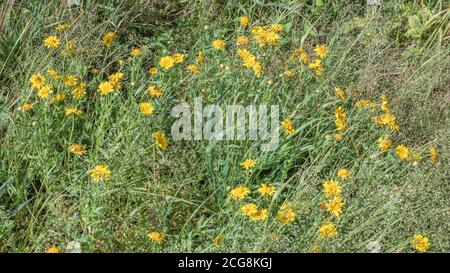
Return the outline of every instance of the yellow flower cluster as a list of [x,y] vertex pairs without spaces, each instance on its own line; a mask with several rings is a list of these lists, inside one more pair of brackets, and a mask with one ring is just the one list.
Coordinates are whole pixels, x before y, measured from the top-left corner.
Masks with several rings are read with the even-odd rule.
[[245,49],[238,49],[237,53],[241,58],[243,62],[243,66],[252,69],[257,77],[261,76],[263,69],[261,64],[252,53],[248,50],[244,48]]
[[253,28],[251,30],[253,37],[260,46],[264,46],[268,45],[279,46],[281,37],[279,33],[283,30],[283,26],[279,24],[273,24],[269,26],[257,26]]
[[342,132],[346,130],[347,129],[346,114],[342,106],[339,106],[339,107],[335,109],[335,125],[337,130]]

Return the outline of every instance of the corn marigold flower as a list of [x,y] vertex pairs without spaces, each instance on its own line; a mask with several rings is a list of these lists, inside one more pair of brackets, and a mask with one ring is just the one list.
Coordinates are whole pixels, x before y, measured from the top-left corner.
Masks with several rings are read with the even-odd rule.
[[66,30],[71,29],[72,25],[70,24],[58,24],[55,29],[56,29],[57,32],[62,32]]
[[396,121],[396,117],[392,114],[390,113],[386,113],[379,116],[375,117],[374,121],[378,124],[381,125],[386,125],[388,126],[390,130],[395,131],[399,130],[399,126]]
[[204,55],[202,51],[199,51],[197,55],[198,62],[203,65],[205,64],[205,59]]
[[337,130],[342,132],[346,130],[347,128],[346,118],[346,114],[342,106],[339,106],[339,107],[335,109],[335,125]]
[[174,54],[172,57],[173,59],[176,64],[180,63],[184,61],[185,56],[186,55],[182,54],[176,53],[178,54]]
[[409,150],[406,146],[402,145],[398,145],[396,148],[396,153],[398,157],[402,160],[407,160],[409,156]]
[[151,67],[148,69],[148,73],[152,75],[156,75],[158,73],[158,69],[155,67]]
[[50,76],[57,79],[61,76],[59,72],[57,70],[50,68],[48,68],[47,71]]
[[87,84],[85,82],[81,82],[79,85],[72,90],[71,94],[74,99],[80,99],[86,95]]
[[240,185],[231,190],[230,195],[231,193],[231,198],[234,200],[239,200],[241,201],[247,197],[251,192],[249,188],[242,185]]
[[101,83],[100,84],[98,88],[98,92],[102,95],[106,95],[114,91],[113,87],[109,81],[106,81]]
[[236,40],[236,45],[239,46],[245,46],[249,45],[249,39],[245,36],[238,36]]
[[240,16],[240,25],[244,27],[247,27],[248,26],[250,21],[249,19],[250,18],[246,16],[242,16],[241,18]]
[[214,240],[214,245],[218,248],[220,248],[225,238],[223,234],[221,234],[217,236]]
[[55,245],[53,245],[53,246],[47,249],[46,252],[47,253],[60,253],[60,252],[59,248]]
[[389,137],[383,136],[378,139],[379,147],[382,151],[386,151],[389,150],[392,145],[392,141],[387,138]]
[[37,94],[40,99],[45,99],[49,97],[53,92],[53,91],[51,87],[47,85],[42,86],[40,89],[39,89]]
[[335,134],[335,140],[339,142],[342,142],[344,139],[343,135],[341,134]]
[[295,72],[291,70],[288,70],[283,73],[286,77],[291,78],[295,76]]
[[215,49],[219,50],[223,49],[225,45],[225,41],[220,39],[215,39],[217,40],[214,40],[212,44]]
[[331,238],[337,236],[337,231],[335,225],[330,221],[326,221],[326,222],[322,224],[319,228],[319,236],[323,238]]
[[336,196],[334,197],[321,203],[321,204],[325,210],[335,217],[339,217],[342,213],[343,207],[344,209],[344,204],[343,200],[341,196]]
[[308,68],[313,69],[315,72],[316,76],[320,76],[323,72],[325,68],[324,67],[320,59],[315,59],[314,61],[308,64]]
[[163,132],[158,131],[154,133],[153,136],[158,147],[162,149],[162,150],[166,150],[168,147],[168,142],[166,136]]
[[148,233],[147,236],[150,240],[155,242],[159,244],[163,244],[162,243],[164,239],[164,235],[162,233],[155,231]]
[[71,75],[67,75],[69,76],[66,76],[62,79],[64,84],[71,87],[74,87],[78,85],[78,80],[75,76]]
[[342,179],[343,180],[347,180],[352,174],[353,173],[349,170],[344,168],[340,169],[339,169],[337,173],[338,177]]
[[65,115],[69,116],[70,115],[74,115],[79,116],[83,113],[82,112],[80,109],[76,108],[67,108],[63,111],[65,111]]
[[195,64],[191,64],[187,66],[187,70],[192,73],[195,74],[200,74],[201,72],[200,68],[196,65]]
[[78,156],[83,156],[87,154],[86,146],[79,144],[72,144],[69,148],[69,152],[70,152]]
[[328,180],[323,183],[323,191],[327,197],[332,197],[339,196],[342,192],[342,187],[337,180]]
[[252,28],[251,32],[252,32],[253,37],[260,46],[270,45],[277,46],[280,44],[279,39],[281,38],[279,34],[277,32],[281,31],[279,25],[272,25],[272,27],[267,27],[259,26]]
[[31,103],[24,103],[20,108],[21,111],[26,112],[30,111],[33,107],[33,104]]
[[262,183],[260,188],[258,190],[259,194],[264,197],[264,196],[271,197],[276,191],[276,187],[272,184],[266,184]]
[[157,87],[159,86],[154,85],[150,85],[147,90],[149,95],[152,97],[157,97],[162,96],[163,92],[162,94],[161,88]]
[[250,215],[251,220],[254,221],[263,221],[267,219],[268,219],[268,210],[266,209],[258,209],[255,214]]
[[390,111],[390,107],[389,102],[386,96],[384,94],[381,98],[381,110],[387,113]]
[[347,98],[346,94],[344,90],[342,88],[336,87],[335,90],[336,94],[340,97],[341,100],[345,101]]
[[46,81],[46,79],[42,74],[38,73],[37,74],[33,74],[30,79],[30,81],[32,88],[37,89],[39,89],[45,85]]
[[103,37],[102,41],[104,45],[108,48],[112,45],[113,42],[116,37],[117,36],[115,32],[107,32]]
[[137,48],[133,48],[135,49],[132,49],[130,53],[133,57],[137,57],[137,56],[141,55],[141,49]]
[[90,169],[90,174],[91,178],[98,182],[105,182],[109,180],[111,174],[111,170],[105,165],[96,165],[91,171]]
[[437,163],[439,156],[437,149],[438,148],[433,147],[431,149],[430,147],[429,153],[430,159],[433,164]]
[[174,56],[164,56],[160,58],[159,64],[162,68],[167,70],[171,68],[175,65],[175,61],[173,57]]
[[296,212],[292,209],[290,205],[286,204],[283,204],[280,208],[276,216],[277,219],[283,224],[287,224],[292,222],[295,221],[296,217]]
[[287,136],[291,135],[295,133],[295,129],[291,120],[289,119],[284,119],[281,124],[282,128],[284,128],[285,132],[285,133]]
[[256,166],[256,161],[251,159],[246,159],[244,162],[240,163],[240,167],[241,165],[245,170],[250,169]]
[[149,102],[144,102],[139,104],[139,108],[142,114],[147,115],[151,115],[153,113],[154,109],[153,105]]
[[321,59],[323,59],[328,55],[328,51],[329,51],[327,46],[325,45],[317,45],[315,49],[314,50],[315,54]]
[[60,45],[60,39],[56,36],[49,36],[44,39],[44,46],[50,49],[55,49],[59,47]]
[[355,104],[356,107],[360,109],[365,108],[369,108],[374,106],[374,103],[372,101],[363,99],[362,100],[358,100]]
[[252,203],[248,204],[246,204],[241,207],[241,210],[244,215],[250,217],[258,212],[258,208],[257,208],[256,204]]
[[427,237],[423,235],[419,234],[414,236],[411,242],[414,248],[420,252],[427,252],[431,244],[430,243],[428,237]]

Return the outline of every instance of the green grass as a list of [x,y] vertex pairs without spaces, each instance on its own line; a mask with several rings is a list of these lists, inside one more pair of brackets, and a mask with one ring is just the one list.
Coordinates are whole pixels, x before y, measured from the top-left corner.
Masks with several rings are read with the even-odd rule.
[[[422,5],[385,3],[379,10],[366,9],[363,1],[210,1],[184,1],[99,1],[72,8],[61,6],[61,1],[11,1],[0,4],[0,157],[0,252],[41,252],[55,244],[64,252],[69,242],[78,241],[84,252],[309,252],[319,243],[322,252],[368,252],[367,243],[378,241],[383,252],[414,252],[411,240],[416,233],[428,236],[431,243],[430,252],[450,251],[449,116],[450,96],[448,8],[443,1],[427,1]],[[280,146],[275,152],[260,152],[261,141],[173,141],[169,132],[175,119],[169,115],[173,106],[185,102],[192,106],[194,97],[202,96],[204,104],[279,105],[281,118],[291,118],[297,131],[290,138],[281,133]],[[58,81],[52,81],[53,87],[68,97],[57,104],[39,99],[28,82],[33,73],[45,73],[50,66],[65,75],[74,75],[87,83],[87,94],[81,101],[70,98],[71,88]],[[340,218],[330,216],[319,204],[325,200],[321,184],[328,179],[337,179],[336,173],[339,168],[350,168],[353,177],[342,182],[345,208]],[[326,44],[330,50],[323,75],[317,78],[308,67],[288,60],[294,49],[301,46],[311,55],[316,44]],[[355,101],[367,98],[378,104],[382,95],[387,96],[401,129],[394,133],[372,122],[372,117],[382,111],[356,108]],[[230,189],[245,183],[253,192],[244,202],[253,202],[271,211],[267,221],[253,222],[239,211],[243,203],[230,199]],[[72,23],[72,28],[60,36],[63,43],[76,38],[77,53],[64,58],[43,46],[42,39],[54,34],[57,23]],[[280,22],[284,27],[280,46],[259,47],[251,37],[250,27]],[[263,65],[265,71],[258,79],[236,55],[235,37],[246,34],[251,41],[249,49]],[[146,72],[149,67],[158,65],[159,57],[176,53],[186,54],[184,62],[153,77]],[[98,85],[117,70],[125,74],[121,90],[103,97],[97,91]],[[146,90],[150,84],[158,84],[164,92],[162,97],[151,99],[156,111],[150,117],[139,114],[138,103],[149,100]],[[341,143],[335,141],[334,108],[344,106],[349,126]],[[428,7],[434,23],[420,26],[420,34],[408,24],[408,18]],[[399,143],[424,155],[417,165],[410,161],[401,161],[394,152]],[[283,225],[275,217],[282,203],[290,203],[297,214],[295,222]],[[107,164],[113,173],[107,182],[94,182],[88,172],[97,164]],[[337,226],[338,236],[331,239],[319,238],[318,229],[328,219]],[[200,75],[192,75],[184,67],[195,62],[198,50],[205,54],[206,62]],[[277,191],[272,199],[259,197],[257,190],[262,182],[275,184]],[[161,130],[168,135],[169,149],[159,150],[151,134]],[[377,138],[388,133],[395,145],[387,152],[379,151]],[[67,149],[73,142],[87,145],[88,153],[85,157],[74,156]],[[118,37],[108,50],[100,40],[107,31],[117,31]],[[161,231],[165,237],[163,244],[156,244],[147,238],[149,231]],[[80,117],[66,117],[63,110],[68,107],[78,107],[84,112]],[[248,158],[257,159],[257,167],[245,172],[239,164]],[[427,155],[430,147],[438,147],[440,159],[432,165]],[[225,51],[217,51],[210,44],[218,38],[226,40]],[[334,92],[335,86],[347,89],[348,99],[342,102]],[[140,56],[129,59],[131,48],[148,45]],[[239,27],[239,17],[246,15],[252,20],[249,28]],[[24,102],[35,102],[33,110],[25,113],[19,110]],[[214,241],[220,235],[225,236],[222,245],[216,248]],[[281,75],[288,69],[296,71],[294,78]],[[101,70],[97,76],[90,72],[93,67]]]

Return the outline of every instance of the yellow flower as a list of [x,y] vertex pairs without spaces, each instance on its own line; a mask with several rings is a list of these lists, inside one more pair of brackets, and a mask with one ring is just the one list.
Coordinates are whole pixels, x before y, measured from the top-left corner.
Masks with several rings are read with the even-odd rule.
[[80,109],[74,108],[67,108],[64,110],[66,115],[68,116],[71,115],[75,115],[79,116],[83,113],[82,112]]
[[199,63],[203,65],[204,63],[205,65],[205,58],[203,52],[199,51],[201,52],[198,52],[197,58]]
[[160,88],[159,87],[155,85],[151,85],[150,87],[149,85],[147,92],[148,90],[149,95],[152,97],[157,97],[162,96],[162,92]]
[[32,109],[33,108],[33,104],[31,103],[25,103],[21,106],[20,110],[21,108],[21,111],[26,112]]
[[53,246],[47,249],[46,252],[47,253],[60,253],[60,251],[54,244]]
[[337,180],[328,180],[323,183],[323,191],[327,197],[333,197],[338,196],[340,195],[342,191],[342,187]]
[[399,126],[396,121],[396,117],[394,115],[390,113],[385,113],[387,114],[383,114],[374,118],[375,122],[380,125],[387,125],[391,130],[395,131],[399,130]]
[[277,214],[277,219],[283,224],[291,223],[291,222],[295,221],[296,217],[296,213],[289,205],[285,204],[283,204],[280,208]]
[[317,45],[315,49],[314,50],[315,54],[321,59],[323,59],[327,56],[328,52],[328,49],[326,45]]
[[102,40],[103,40],[103,44],[108,48],[111,46],[113,41],[116,37],[116,33],[114,32],[107,32],[104,36]]
[[153,113],[154,109],[153,105],[149,102],[146,102],[139,104],[139,108],[142,114],[147,115],[151,115]]
[[175,65],[175,61],[173,57],[171,56],[165,56],[160,58],[159,64],[163,69],[167,69],[166,70],[171,68]]
[[341,88],[337,87],[336,86],[335,91],[340,98],[345,101],[347,98],[347,97],[344,90]]
[[163,234],[159,232],[154,231],[149,233],[148,232],[147,236],[149,239],[159,244],[163,244],[162,243],[164,239],[164,235]]
[[295,127],[294,129],[293,124],[291,120],[289,119],[284,119],[286,120],[282,121],[281,126],[285,129],[285,133],[287,136],[291,135],[295,133]]
[[63,78],[63,80],[64,84],[68,86],[75,87],[73,86],[77,86],[78,82],[78,80],[75,76],[71,75],[69,75]]
[[434,164],[438,161],[439,155],[437,149],[438,148],[433,147],[431,148],[430,148],[429,152],[430,158],[432,163]]
[[48,97],[52,92],[53,94],[53,91],[50,86],[46,85],[42,86],[38,91],[38,94],[37,94],[39,98],[44,99]]
[[56,31],[61,32],[69,29],[73,26],[70,24],[58,24],[56,27]]
[[238,36],[236,40],[236,45],[239,46],[247,46],[249,43],[249,39],[245,36]]
[[402,145],[398,145],[396,148],[396,153],[398,157],[402,160],[404,160],[408,159],[409,155],[409,150],[406,146]]
[[96,68],[93,68],[92,67],[91,72],[94,76],[99,74],[100,72],[100,70]]
[[151,67],[148,69],[148,73],[152,75],[156,75],[158,73],[158,69],[155,67]]
[[335,109],[335,125],[338,131],[345,131],[347,128],[346,118],[346,114],[342,106],[339,106],[339,107]]
[[256,221],[263,221],[267,219],[268,217],[268,210],[266,209],[260,209],[255,213],[250,216],[251,220]]
[[342,211],[344,207],[344,203],[342,197],[340,196],[335,196],[333,198],[322,203],[322,205],[326,210],[326,211],[335,216],[338,217],[342,214]]
[[158,131],[153,134],[153,135],[155,139],[157,146],[161,148],[162,150],[166,150],[168,147],[168,142],[166,137],[164,133],[159,131]]
[[295,76],[295,72],[291,71],[292,70],[288,70],[284,72],[284,75],[288,77],[289,78],[291,78]]
[[419,234],[420,235],[415,235],[411,242],[414,248],[420,252],[427,252],[431,244],[430,244],[429,240],[426,236]]
[[383,136],[378,139],[379,147],[382,151],[386,151],[389,150],[392,145],[392,141],[387,138],[386,136]]
[[58,78],[60,77],[60,73],[54,69],[50,68],[48,68],[47,71],[50,76],[54,78]]
[[61,93],[56,94],[53,98],[50,99],[50,103],[57,103],[63,101],[66,97],[66,95]]
[[268,185],[263,183],[259,189],[258,188],[258,192],[262,195],[260,196],[267,196],[269,197],[273,195],[276,191],[276,187],[273,185]]
[[355,104],[356,107],[361,109],[364,108],[369,108],[374,106],[374,103],[369,100],[361,99],[363,100],[358,100]]
[[252,168],[256,166],[256,161],[251,159],[246,159],[244,162],[240,163],[240,167],[241,165],[244,169],[248,169]]
[[60,43],[60,39],[56,36],[49,36],[44,39],[44,46],[50,49],[55,49],[59,47]]
[[96,181],[100,182],[104,182],[108,181],[111,174],[111,172],[107,165],[96,165],[90,172],[90,176]]
[[320,59],[315,59],[314,61],[308,64],[308,66],[309,68],[314,70],[315,72],[316,76],[320,76],[324,70],[324,67]]
[[270,30],[274,31],[275,32],[279,32],[283,30],[283,26],[280,24],[273,24],[270,26]]
[[245,199],[245,197],[251,193],[250,189],[242,185],[240,185],[235,188],[231,190],[231,198],[234,200],[241,200]]
[[212,42],[214,43],[212,43],[214,48],[219,50],[224,48],[225,44],[224,40],[218,39],[217,39]]
[[225,235],[221,234],[219,235],[215,238],[214,243],[217,248],[220,248],[224,239],[224,236]]
[[106,81],[99,84],[98,90],[101,95],[106,95],[112,92],[113,91],[113,87],[109,81]]
[[42,74],[36,73],[38,74],[33,74],[30,79],[30,81],[32,88],[37,89],[39,89],[45,85],[46,79]]
[[327,221],[321,225],[319,229],[319,233],[320,237],[325,238],[331,238],[336,236],[337,235],[337,231],[335,226],[331,221]]
[[133,49],[132,49],[130,53],[132,56],[136,57],[140,55],[141,55],[141,49],[137,48]]
[[69,151],[74,154],[79,156],[83,156],[86,155],[87,151],[85,146],[80,144],[73,144],[69,147]]
[[250,217],[258,212],[258,208],[257,207],[254,203],[249,203],[251,204],[246,204],[241,207],[241,210],[244,215]]
[[390,111],[390,107],[387,97],[383,95],[381,98],[381,110],[387,113]]
[[248,26],[250,21],[248,17],[247,16],[244,16],[240,17],[240,25],[244,27]]
[[335,134],[335,140],[339,142],[342,142],[344,139],[343,135],[341,134]]
[[346,180],[351,176],[352,172],[350,170],[346,169],[342,168],[344,169],[339,169],[337,174],[339,178],[343,179],[341,180]]
[[86,84],[87,83],[83,82],[76,87],[72,90],[71,94],[73,98],[78,99],[79,99],[85,96],[86,94]]
[[177,64],[183,62],[185,57],[184,54],[182,54],[176,53],[178,54],[174,54],[172,57],[175,63]]
[[187,70],[191,72],[192,73],[196,74],[200,74],[201,72],[198,66],[194,64],[191,64],[187,66]]

